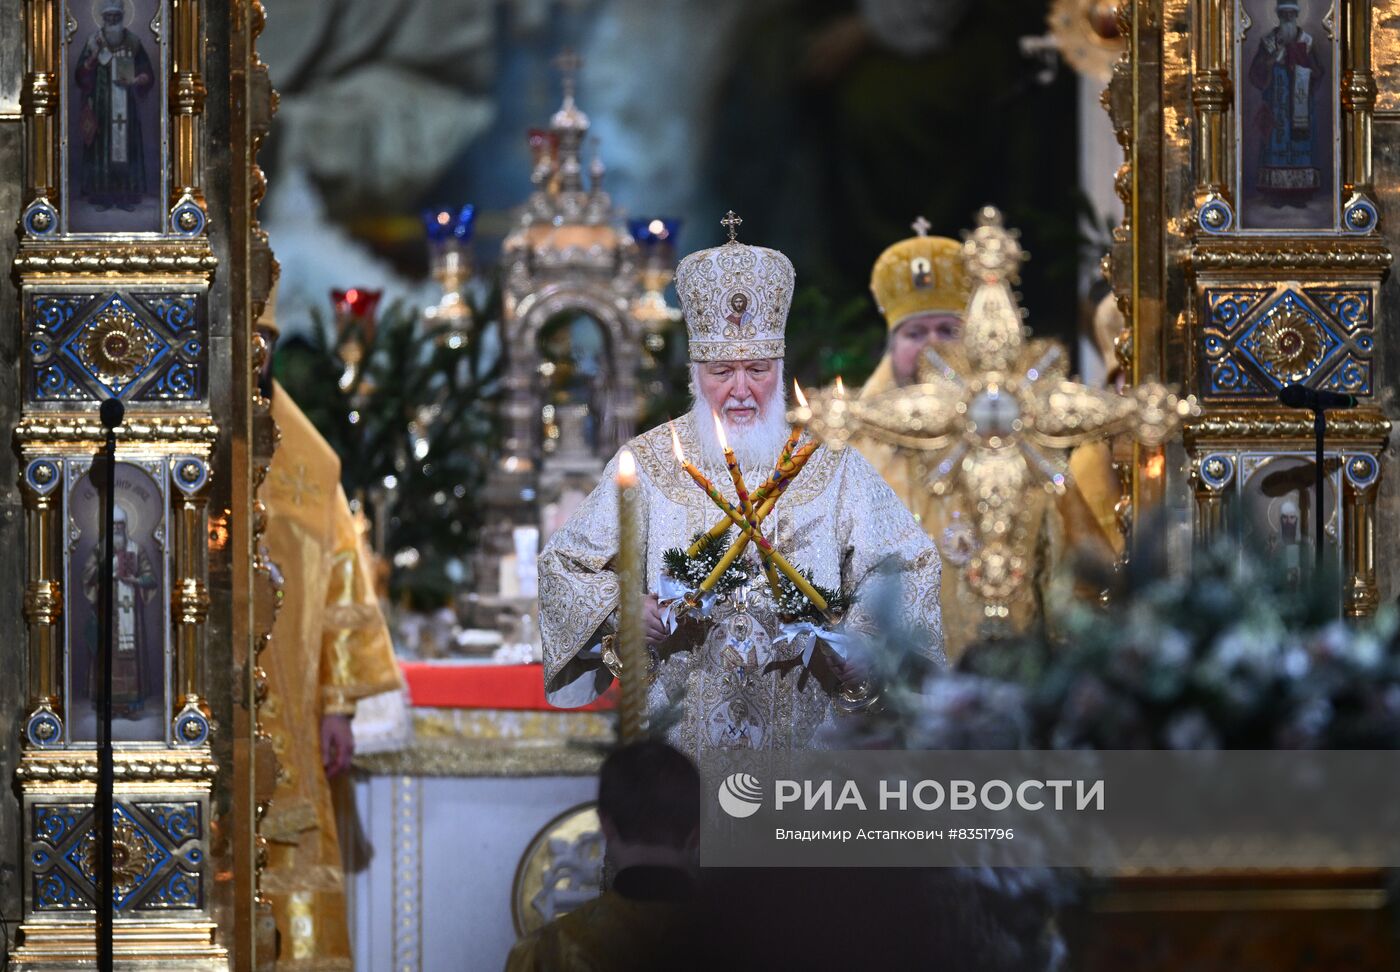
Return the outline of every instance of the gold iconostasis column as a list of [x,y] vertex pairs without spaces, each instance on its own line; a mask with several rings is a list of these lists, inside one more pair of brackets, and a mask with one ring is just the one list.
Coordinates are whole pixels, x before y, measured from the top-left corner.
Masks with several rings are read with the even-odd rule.
[[124,402],[115,473],[112,700],[116,757],[114,906],[116,958],[127,968],[251,969],[259,966],[256,819],[273,770],[257,745],[257,647],[271,624],[269,571],[257,565],[256,466],[267,462],[273,437],[254,401],[252,323],[269,290],[274,264],[254,218],[263,187],[254,156],[272,113],[272,92],[252,46],[263,21],[260,5],[231,0],[4,0],[5,14],[26,29],[4,34],[0,65],[16,72],[0,79],[0,158],[18,160],[0,198],[19,239],[6,253],[3,307],[17,336],[0,393],[17,460],[10,508],[22,509],[23,541],[4,545],[2,577],[23,578],[23,602],[7,600],[28,632],[16,646],[2,709],[21,713],[14,794],[0,804],[0,832],[15,835],[21,882],[6,912],[20,915],[8,946],[11,969],[68,969],[94,958],[96,718],[101,493],[93,462],[103,438],[97,408],[108,397]]
[[[1183,511],[1184,542],[1168,544],[1173,558],[1189,557],[1193,545],[1230,542],[1297,567],[1301,584],[1312,569],[1314,544],[1322,543],[1324,565],[1344,577],[1338,606],[1348,617],[1373,613],[1379,601],[1378,577],[1392,568],[1373,557],[1379,490],[1390,426],[1378,394],[1390,380],[1380,343],[1392,305],[1383,287],[1392,261],[1373,186],[1372,117],[1377,92],[1371,68],[1371,4],[1361,0],[1141,0],[1120,4],[1120,22],[1130,47],[1103,96],[1126,156],[1115,182],[1126,209],[1109,262],[1110,275],[1130,333],[1132,378],[1167,381],[1198,397],[1203,413],[1185,423],[1184,450],[1140,450],[1133,470],[1134,517],[1162,508]],[[1314,523],[1312,413],[1281,406],[1278,392],[1290,383],[1357,397],[1357,408],[1328,414],[1322,523]]]

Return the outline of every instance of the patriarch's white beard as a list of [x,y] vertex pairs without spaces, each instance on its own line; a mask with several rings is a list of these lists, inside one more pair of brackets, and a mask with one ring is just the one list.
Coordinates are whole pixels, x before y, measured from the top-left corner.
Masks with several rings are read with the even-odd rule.
[[[711,404],[698,392],[699,384],[692,375],[693,402],[691,414],[700,449],[708,464],[722,466],[724,462],[723,452],[714,425],[713,414],[718,413],[725,424],[725,435],[741,467],[746,470],[761,470],[766,474],[776,462],[790,431],[786,418],[786,404],[782,393],[783,385],[782,367],[778,364],[779,372],[774,395],[758,413],[754,421],[740,425],[725,420],[721,402]],[[755,399],[742,402],[731,402],[730,405],[756,405]]]

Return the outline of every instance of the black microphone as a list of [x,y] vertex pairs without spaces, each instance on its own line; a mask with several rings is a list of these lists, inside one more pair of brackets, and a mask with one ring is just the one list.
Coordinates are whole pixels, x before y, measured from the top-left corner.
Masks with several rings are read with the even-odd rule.
[[1280,390],[1278,397],[1282,404],[1292,408],[1309,409],[1315,411],[1355,408],[1358,404],[1358,399],[1352,395],[1325,390],[1313,389],[1300,384],[1288,384]]
[[101,402],[99,413],[102,425],[107,429],[114,429],[120,425],[124,417],[124,404],[117,398],[108,398]]

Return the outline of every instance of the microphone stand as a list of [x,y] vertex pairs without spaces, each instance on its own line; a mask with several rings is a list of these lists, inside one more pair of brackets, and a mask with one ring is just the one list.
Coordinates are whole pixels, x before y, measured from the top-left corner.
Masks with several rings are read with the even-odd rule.
[[1323,568],[1324,513],[1325,509],[1324,496],[1324,445],[1326,426],[1326,409],[1320,402],[1315,404],[1313,411],[1314,419],[1315,470],[1314,485],[1314,585],[1320,582]]
[[1324,453],[1327,410],[1352,408],[1359,404],[1355,396],[1323,389],[1314,389],[1295,383],[1281,387],[1278,397],[1281,403],[1290,408],[1305,408],[1313,411],[1314,423],[1315,466],[1314,473],[1314,572],[1313,585],[1320,583],[1324,561],[1323,555],[1325,503],[1324,491],[1325,487]]
[[102,567],[100,577],[100,612],[98,728],[98,776],[94,808],[99,847],[98,865],[96,870],[97,968],[100,972],[112,972],[114,959],[114,928],[115,906],[113,881],[114,809],[114,755],[112,735],[112,700],[114,645],[115,559],[114,542],[116,450],[116,429],[124,417],[124,406],[115,398],[102,401],[100,417],[105,430],[105,442],[101,458],[104,477],[102,484]]

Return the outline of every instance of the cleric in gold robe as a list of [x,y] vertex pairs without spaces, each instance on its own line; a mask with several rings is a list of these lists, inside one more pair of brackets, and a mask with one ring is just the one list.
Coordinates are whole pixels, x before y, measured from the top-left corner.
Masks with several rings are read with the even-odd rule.
[[[679,719],[667,730],[670,743],[696,759],[710,749],[784,749],[810,746],[818,730],[833,719],[833,698],[860,695],[860,660],[831,642],[787,638],[763,575],[707,605],[705,616],[670,630],[678,595],[662,571],[665,550],[688,547],[694,535],[716,523],[717,508],[680,466],[666,425],[631,440],[640,486],[647,602],[646,625],[658,672],[649,689],[648,709],[657,712],[680,700]],[[731,241],[690,255],[678,265],[677,286],[688,330],[695,407],[673,423],[683,452],[733,504],[737,499],[719,443],[717,416],[750,488],[767,479],[789,435],[783,398],[784,333],[794,282],[792,264],[779,252]],[[870,596],[882,582],[894,583],[905,623],[922,630],[922,649],[933,660],[942,661],[938,554],[898,497],[859,454],[818,447],[762,525],[763,533],[797,570],[811,570],[815,583],[850,595],[853,606],[844,619],[846,629],[874,622]],[[601,656],[617,620],[618,498],[615,457],[597,487],[546,546],[539,561],[546,690],[552,703],[565,707],[585,704],[607,688],[614,677]]]
[[[893,244],[880,255],[872,271],[870,289],[890,331],[886,353],[860,392],[862,401],[915,382],[925,348],[947,348],[962,341],[964,313],[972,293],[958,240],[925,235],[929,224],[920,218],[914,225],[917,235]],[[870,437],[858,436],[850,442],[881,474],[935,542],[946,566],[942,592],[942,612],[948,656],[955,661],[987,630],[982,602],[970,589],[961,571],[979,548],[974,518],[963,497],[956,494],[939,496],[929,487],[917,456]],[[1000,625],[1001,631],[1023,631],[1042,615],[1051,573],[1069,548],[1084,547],[1101,559],[1111,560],[1122,537],[1105,529],[1113,520],[1112,502],[1102,487],[1105,447],[1093,444],[1075,450],[1070,459],[1070,485],[1057,502],[1051,502],[1042,491],[1026,499],[1039,507],[1032,511],[1036,556],[1032,583],[1025,584],[1009,603],[1011,616]],[[1093,506],[1076,484],[1082,478],[1093,483]]]
[[281,437],[260,496],[267,508],[266,546],[282,578],[282,602],[262,664],[267,673],[268,696],[259,713],[279,763],[275,794],[260,831],[269,840],[269,862],[260,882],[271,900],[279,934],[279,970],[351,970],[351,961],[342,863],[330,779],[348,770],[354,742],[349,728],[357,699],[398,688],[401,683],[386,624],[379,607],[362,538],[340,483],[340,460],[280,384],[271,383],[272,414]]

